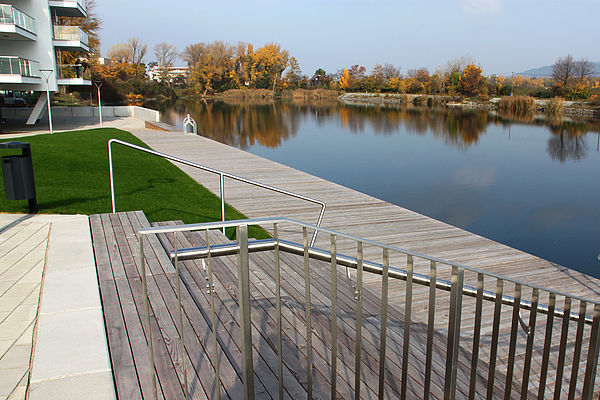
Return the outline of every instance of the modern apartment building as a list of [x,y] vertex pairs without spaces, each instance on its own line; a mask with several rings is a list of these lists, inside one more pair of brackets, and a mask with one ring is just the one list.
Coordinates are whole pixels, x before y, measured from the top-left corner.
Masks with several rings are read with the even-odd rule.
[[58,17],[87,17],[85,0],[0,0],[0,91],[30,91],[43,92],[26,123],[34,124],[45,108],[47,103],[46,90],[56,92],[61,85],[91,85],[91,81],[83,72],[82,65],[60,65],[60,53],[66,51],[89,51],[88,36],[80,27],[57,25]]

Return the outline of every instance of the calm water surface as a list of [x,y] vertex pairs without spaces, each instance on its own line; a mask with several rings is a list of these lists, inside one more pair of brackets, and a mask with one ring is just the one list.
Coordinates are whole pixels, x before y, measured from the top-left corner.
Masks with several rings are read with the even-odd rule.
[[173,105],[163,111],[163,120],[180,126],[187,112],[197,121],[200,134],[385,200],[569,267],[600,277],[600,162],[599,142],[600,122],[546,121],[532,115],[518,116],[499,116],[484,112],[382,108],[373,106],[264,104],[187,103]]

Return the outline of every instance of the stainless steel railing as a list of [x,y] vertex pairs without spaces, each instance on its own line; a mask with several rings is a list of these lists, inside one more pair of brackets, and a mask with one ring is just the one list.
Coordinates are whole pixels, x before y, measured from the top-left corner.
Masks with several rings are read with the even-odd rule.
[[[400,398],[406,398],[410,379],[408,372],[411,343],[411,326],[416,318],[412,316],[413,291],[423,286],[429,286],[424,292],[428,306],[425,361],[422,398],[429,398],[432,390],[432,360],[436,354],[432,344],[436,329],[436,319],[442,318],[447,329],[443,391],[445,399],[457,399],[457,375],[460,344],[468,335],[471,347],[470,372],[461,378],[461,396],[468,392],[468,399],[474,399],[483,390],[488,398],[496,397],[495,388],[499,385],[497,377],[497,360],[501,332],[503,306],[510,312],[510,338],[502,350],[507,352],[506,370],[502,375],[505,398],[510,398],[515,387],[521,388],[521,399],[536,391],[539,398],[546,398],[547,390],[553,390],[555,398],[576,398],[591,399],[597,393],[596,380],[600,338],[600,302],[505,277],[460,264],[284,218],[257,219],[148,228],[138,230],[142,273],[145,278],[143,241],[148,234],[174,234],[174,249],[170,256],[179,272],[179,262],[186,259],[207,257],[209,289],[213,297],[211,257],[238,254],[238,296],[242,345],[242,367],[245,398],[253,400],[253,369],[250,307],[249,252],[274,250],[276,277],[277,330],[282,331],[281,319],[280,252],[285,251],[304,256],[306,347],[306,388],[310,399],[312,394],[312,365],[311,288],[309,259],[316,259],[331,262],[331,398],[336,398],[337,363],[337,287],[336,274],[338,265],[356,268],[357,294],[355,305],[356,324],[354,380],[356,399],[361,395],[361,370],[366,367],[361,363],[362,321],[362,295],[364,272],[382,275],[380,315],[378,383],[376,393],[380,399],[385,397],[387,366],[388,311],[390,279],[405,281],[403,332],[402,336]],[[179,250],[176,237],[179,232],[207,231],[207,247]],[[236,226],[238,241],[233,245],[209,245],[208,230]],[[274,240],[249,242],[247,234],[249,225],[273,226]],[[308,242],[308,229],[330,234],[331,250],[313,249]],[[303,228],[303,244],[282,240],[279,235],[282,223]],[[463,300],[465,296],[476,298],[472,330],[463,325]],[[436,288],[451,293],[447,319],[436,312]],[[486,387],[477,387],[481,351],[489,350]],[[337,239],[349,240],[356,245],[357,257],[350,257],[337,253]],[[484,300],[493,303],[491,333],[482,332]],[[379,264],[364,259],[363,246],[380,249],[383,261]],[[282,355],[281,336],[277,343],[279,390],[283,394]],[[406,270],[390,266],[390,253],[403,256],[406,261]],[[546,315],[543,339],[535,339],[538,313]],[[525,333],[524,353],[517,357],[516,352],[520,325]],[[429,264],[429,274],[416,274],[414,268],[416,263]],[[559,343],[552,343],[554,323],[561,323]],[[476,276],[476,286],[465,285],[465,273]],[[484,290],[484,282],[491,280],[497,289],[493,293]],[[522,310],[529,310],[529,321],[526,325],[520,314]],[[490,334],[490,342],[483,350],[482,334]],[[438,279],[442,272],[450,273],[451,280]],[[564,298],[563,310],[557,309],[557,298]],[[504,290],[513,286],[513,296],[505,296]],[[593,305],[593,317],[587,315],[588,305]],[[531,292],[530,300],[524,300],[525,289]],[[579,312],[571,312],[575,302],[579,303]],[[517,363],[521,372],[520,377],[514,377]],[[542,295],[547,296],[548,305],[541,304]],[[149,329],[149,306],[146,306],[146,318]],[[152,344],[152,333],[148,330],[148,343]],[[584,372],[582,386],[579,377],[580,369]],[[531,363],[538,353],[542,360]],[[569,326],[569,321],[577,321],[575,328]],[[581,368],[581,359],[585,357],[585,369]],[[568,377],[567,360],[571,369]],[[214,340],[215,354],[219,353]]]
[[[112,150],[112,144],[118,144],[179,163],[219,175],[220,181],[221,220],[225,222],[225,193],[224,178],[228,178],[292,197],[310,202],[322,206],[315,226],[320,226],[327,206],[324,202],[302,195],[235,175],[173,156],[159,152],[116,139],[112,139],[108,141],[109,168],[111,192],[112,213],[116,212],[114,181]],[[314,244],[317,234],[316,230],[311,240],[311,246]],[[225,227],[221,230],[225,233]]]

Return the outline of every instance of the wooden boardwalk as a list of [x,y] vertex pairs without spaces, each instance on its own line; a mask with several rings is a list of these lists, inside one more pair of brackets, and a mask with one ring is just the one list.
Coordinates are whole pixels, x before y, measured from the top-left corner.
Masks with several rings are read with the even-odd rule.
[[[592,299],[600,298],[600,280],[406,209],[331,182],[203,137],[160,132],[138,131],[136,135],[156,150],[323,201],[328,205],[322,226],[348,234],[463,264],[496,274],[520,280],[526,283]],[[310,223],[316,222],[319,207],[303,201],[238,182],[225,179],[227,202],[251,218],[282,216]],[[500,349],[497,356],[496,367],[501,371],[507,371],[511,308],[503,307],[501,315]],[[189,167],[178,165],[185,172],[215,193],[219,193],[219,179],[216,175]],[[427,290],[423,288],[415,290],[413,301],[413,320],[425,323],[427,319]],[[464,302],[461,341],[467,348],[472,338],[467,329],[473,326],[474,299],[466,298]],[[437,314],[436,327],[442,334],[447,328],[448,296],[439,295],[436,299]],[[491,342],[493,303],[484,302],[484,319],[482,323],[482,345]],[[535,345],[537,358],[532,361],[534,365],[541,362],[545,322],[544,315],[538,314]],[[390,287],[390,301],[400,309],[404,307],[405,291],[404,282],[394,282]],[[523,367],[526,336],[521,329],[517,346],[516,376]],[[351,255],[356,255],[356,243],[340,241],[337,251]],[[558,348],[562,326],[560,321],[554,320],[552,347]],[[380,249],[366,247],[364,258],[381,263]],[[381,277],[371,276],[364,279],[377,294],[380,289]],[[404,269],[407,261],[404,256],[391,254],[391,264]],[[429,263],[415,262],[415,272],[429,275]],[[328,248],[330,239],[324,234],[317,239],[316,247]],[[494,293],[496,287],[496,279],[485,279],[484,288]],[[466,273],[465,285],[476,287],[476,274]],[[569,346],[574,344],[576,323],[568,326]],[[438,278],[449,279],[451,270],[439,268]],[[579,389],[583,383],[583,367],[575,377]],[[546,384],[546,394],[550,395],[555,383],[550,379]],[[506,285],[503,294],[511,296],[514,292],[514,286]],[[530,300],[531,289],[524,289],[523,299]],[[571,376],[567,376],[561,390],[566,392]],[[563,298],[557,297],[557,308],[563,308]],[[579,312],[579,302],[573,302],[572,311]],[[288,232],[299,243],[301,235]],[[540,299],[540,303],[547,304],[549,300],[547,296]],[[534,387],[538,383],[534,377],[529,387]],[[587,307],[588,316],[592,314],[592,307]],[[600,381],[596,378],[596,386],[600,391]],[[486,354],[484,345],[482,356],[484,361]],[[578,371],[579,367],[573,364],[572,369]]]
[[[181,262],[184,350],[182,354],[176,292],[177,276],[166,254],[173,247],[172,236],[149,236],[145,258],[148,268],[147,277],[159,398],[178,399],[183,397],[186,385],[192,399],[216,398],[215,358],[212,343],[212,317],[203,264],[200,260]],[[137,239],[135,233],[139,228],[150,226],[142,212],[95,215],[90,219],[112,364],[119,399],[153,398],[151,367],[145,335],[144,300],[141,282]],[[254,367],[257,398],[278,398],[277,357],[277,326],[275,318],[274,252],[263,252],[250,255]],[[283,253],[281,258],[282,288],[284,397],[288,399],[305,398],[307,393],[306,366],[306,335],[303,266],[303,258]],[[223,398],[242,399],[240,340],[237,304],[237,277],[236,256],[213,258],[213,264],[220,382]],[[311,262],[313,370],[313,398],[330,399],[331,381],[331,333],[330,264],[322,262]],[[354,369],[356,337],[355,300],[348,288],[349,284],[342,269],[338,272],[338,324],[337,397],[354,398]],[[378,391],[380,297],[365,288],[363,306],[361,374],[361,399],[375,399]],[[403,313],[391,306],[388,330],[385,398],[402,398]],[[427,326],[417,323],[411,325],[410,355],[407,372],[406,398],[423,398]],[[436,332],[432,338],[431,398],[443,399],[446,337]],[[459,355],[457,395],[466,398],[469,388],[470,360],[469,349],[461,348]],[[191,233],[178,236],[178,247],[205,245],[204,235]],[[484,363],[476,378],[479,398],[488,389]],[[506,375],[499,373],[495,376],[494,397],[502,397]],[[211,244],[225,243],[227,239],[214,231],[210,236]],[[516,384],[511,398],[519,398]]]

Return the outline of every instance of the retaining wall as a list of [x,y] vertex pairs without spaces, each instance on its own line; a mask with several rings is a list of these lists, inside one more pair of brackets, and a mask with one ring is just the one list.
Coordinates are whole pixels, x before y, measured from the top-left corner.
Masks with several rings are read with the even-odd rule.
[[[102,116],[107,118],[122,117],[134,117],[143,121],[160,122],[160,115],[159,111],[137,106],[102,106]],[[98,117],[98,107],[52,107],[52,116],[58,118],[89,118]],[[32,108],[1,108],[2,118],[27,119],[31,113]],[[39,118],[47,118],[47,110],[44,110]]]

